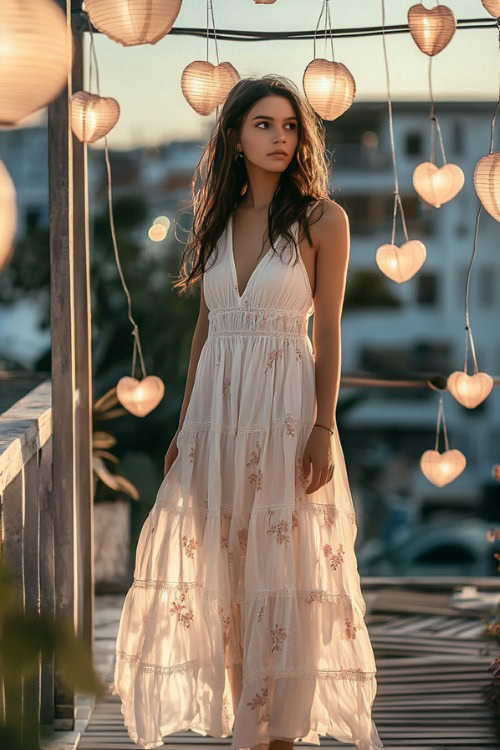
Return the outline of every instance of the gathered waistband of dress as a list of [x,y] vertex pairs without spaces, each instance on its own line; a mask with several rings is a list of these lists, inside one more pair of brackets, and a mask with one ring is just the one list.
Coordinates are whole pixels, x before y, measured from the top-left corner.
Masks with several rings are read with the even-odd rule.
[[261,336],[303,339],[307,338],[307,317],[305,313],[292,310],[240,307],[230,307],[209,311],[209,320],[208,337],[227,336]]

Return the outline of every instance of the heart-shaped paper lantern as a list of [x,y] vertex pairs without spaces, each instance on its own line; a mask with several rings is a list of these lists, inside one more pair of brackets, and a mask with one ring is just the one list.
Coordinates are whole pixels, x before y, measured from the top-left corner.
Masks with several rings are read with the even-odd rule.
[[457,165],[449,163],[444,165],[439,168],[431,162],[423,162],[416,167],[413,173],[413,184],[416,191],[423,200],[437,208],[452,199],[462,188],[464,184],[464,174],[461,168]]
[[421,3],[411,7],[408,11],[408,24],[411,35],[417,45],[421,51],[430,56],[434,56],[443,50],[448,44],[454,35],[456,28],[456,19],[454,13],[448,6],[440,5],[431,9],[426,9]]
[[480,159],[475,167],[473,179],[476,192],[483,206],[496,220],[500,222],[500,152],[494,152]]
[[14,184],[9,173],[0,159],[0,265],[0,273],[7,264],[12,256],[17,220],[17,214],[16,193]]
[[52,101],[63,89],[67,80],[68,59],[66,17],[54,0],[0,0],[0,125],[9,127],[14,125]]
[[469,375],[464,371],[455,371],[448,376],[447,383],[448,389],[457,401],[467,408],[474,408],[480,403],[485,400],[493,388],[494,382],[492,377],[488,374],[484,372],[479,372],[473,375]]
[[120,108],[116,99],[109,97],[102,97],[82,90],[73,95],[71,102],[72,130],[81,142],[93,143],[106,135],[118,121],[120,114]]
[[190,106],[201,115],[206,116],[212,113],[216,107],[222,104],[230,90],[240,79],[238,72],[230,62],[222,62],[215,66],[207,61],[194,61],[183,70],[181,81],[181,86],[183,94]]
[[85,8],[93,25],[112,40],[121,44],[125,47],[144,44],[155,44],[170,32],[181,8],[182,0],[127,0],[85,0]]
[[466,459],[463,453],[455,449],[440,452],[433,450],[428,450],[423,453],[420,460],[420,467],[425,477],[436,486],[441,487],[451,482],[455,479],[464,471],[466,464]]
[[333,62],[323,58],[316,58],[307,65],[303,78],[303,87],[308,100],[314,110],[325,120],[334,120],[344,113],[352,104],[356,89],[354,78],[346,66],[341,63]]
[[136,416],[142,417],[148,414],[159,404],[163,397],[165,389],[162,380],[155,376],[148,376],[139,381],[134,378],[125,376],[120,379],[117,385],[116,393],[118,399],[126,409]]
[[423,243],[417,240],[410,240],[399,247],[392,244],[386,244],[379,247],[376,252],[376,262],[380,270],[389,278],[398,283],[404,282],[411,278],[422,266],[426,257],[426,249]]
[[487,12],[495,18],[500,17],[500,0],[482,0],[482,3]]

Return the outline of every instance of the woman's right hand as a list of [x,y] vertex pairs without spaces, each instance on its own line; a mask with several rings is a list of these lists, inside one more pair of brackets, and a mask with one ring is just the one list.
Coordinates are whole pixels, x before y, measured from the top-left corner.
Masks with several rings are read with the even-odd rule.
[[166,476],[171,466],[175,460],[178,454],[177,439],[180,429],[178,429],[174,435],[166,453],[164,461],[164,476]]

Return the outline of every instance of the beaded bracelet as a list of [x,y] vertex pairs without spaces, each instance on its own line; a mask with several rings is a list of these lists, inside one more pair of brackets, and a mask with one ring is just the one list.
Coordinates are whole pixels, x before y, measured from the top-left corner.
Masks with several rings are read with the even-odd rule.
[[315,423],[315,425],[313,426],[318,426],[323,427],[328,430],[331,434],[332,436],[334,433],[335,432],[328,427],[324,425],[318,424],[320,423]]

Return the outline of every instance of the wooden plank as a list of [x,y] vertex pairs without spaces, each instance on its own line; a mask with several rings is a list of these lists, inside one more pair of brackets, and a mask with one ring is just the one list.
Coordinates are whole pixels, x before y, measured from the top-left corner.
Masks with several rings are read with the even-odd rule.
[[[40,458],[38,474],[39,486],[40,521],[40,610],[42,615],[52,621],[55,616],[55,588],[53,511],[51,498],[52,492],[52,436],[40,450]],[[41,692],[40,721],[42,725],[51,726],[54,720],[54,658],[42,654],[41,663]]]

